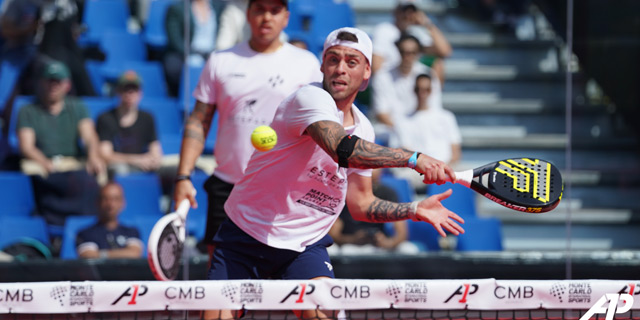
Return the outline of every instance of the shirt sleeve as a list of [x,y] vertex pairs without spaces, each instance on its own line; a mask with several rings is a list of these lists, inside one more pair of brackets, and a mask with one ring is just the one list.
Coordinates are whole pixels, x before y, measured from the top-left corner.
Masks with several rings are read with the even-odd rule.
[[115,124],[110,119],[111,111],[107,111],[99,116],[97,120],[96,129],[100,141],[113,141],[116,131]]
[[201,73],[198,83],[195,88],[193,94],[194,98],[199,101],[203,102],[207,104],[214,104],[216,96],[215,87],[214,80],[215,82],[215,67],[216,53],[213,53],[209,58],[206,63]]
[[372,79],[372,88],[373,94],[372,105],[373,109],[376,114],[389,114],[393,108],[394,100],[394,86],[393,81],[391,76],[388,72],[384,70],[380,70]]

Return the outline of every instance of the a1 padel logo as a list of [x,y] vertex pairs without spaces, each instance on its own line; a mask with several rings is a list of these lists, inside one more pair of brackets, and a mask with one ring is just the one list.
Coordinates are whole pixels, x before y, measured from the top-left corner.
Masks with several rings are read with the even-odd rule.
[[148,287],[145,285],[132,285],[125,290],[111,305],[114,305],[118,303],[122,298],[127,297],[131,297],[131,299],[128,299],[127,305],[133,305],[137,304],[137,298],[145,295],[148,291]]
[[[634,301],[633,295],[628,294],[606,294],[599,299],[579,320],[588,320],[596,314],[606,314],[605,320],[613,320],[615,314],[622,314],[628,312],[632,308]],[[619,302],[621,302],[623,306],[619,306]],[[605,303],[609,302],[608,305]]]
[[445,300],[445,303],[447,303],[453,298],[456,296],[460,296],[459,303],[466,303],[467,301],[468,296],[474,294],[478,291],[480,285],[476,284],[470,284],[466,283],[458,287],[458,289]]
[[280,303],[282,303],[286,302],[289,298],[293,297],[296,298],[295,303],[303,303],[304,301],[304,296],[312,294],[315,290],[315,285],[313,284],[308,284],[302,283],[300,284],[295,286],[291,292],[280,301]]

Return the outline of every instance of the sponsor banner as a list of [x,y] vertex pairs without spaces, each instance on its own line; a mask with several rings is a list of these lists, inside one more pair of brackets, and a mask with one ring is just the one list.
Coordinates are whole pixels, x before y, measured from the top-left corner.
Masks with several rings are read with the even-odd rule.
[[223,281],[148,281],[5,283],[0,284],[0,313],[45,313],[116,312],[159,310],[189,310],[222,309],[275,310],[328,309],[332,310],[385,309],[389,308],[435,310],[491,310],[544,309],[578,309],[591,310],[592,314],[621,313],[627,308],[640,310],[640,280],[542,280],[538,281],[485,279],[453,280],[394,280],[326,279],[322,280],[245,280]]

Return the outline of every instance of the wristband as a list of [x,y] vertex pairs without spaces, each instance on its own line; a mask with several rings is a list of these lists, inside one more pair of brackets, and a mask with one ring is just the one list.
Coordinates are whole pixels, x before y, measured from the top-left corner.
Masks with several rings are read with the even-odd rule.
[[421,153],[419,152],[414,152],[414,153],[409,159],[407,165],[409,168],[414,169],[417,167],[417,160],[418,158]]
[[191,179],[190,175],[177,175],[175,179],[175,182],[178,182],[184,180],[191,180]]
[[420,221],[417,217],[417,212],[419,201],[413,201],[410,205],[408,213],[408,218],[413,221]]

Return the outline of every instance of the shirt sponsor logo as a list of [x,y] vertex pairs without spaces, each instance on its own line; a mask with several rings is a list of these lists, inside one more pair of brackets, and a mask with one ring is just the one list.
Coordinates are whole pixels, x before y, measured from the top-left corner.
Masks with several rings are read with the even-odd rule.
[[196,286],[192,287],[169,287],[165,290],[164,294],[167,299],[172,300],[200,300],[205,298],[205,288],[202,286]]
[[315,189],[311,189],[305,195],[302,199],[298,199],[297,202],[301,204],[309,207],[329,215],[333,215],[337,214],[336,209],[342,201],[342,198],[337,198],[333,196],[326,194],[321,191]]
[[93,306],[93,300],[94,294],[93,285],[71,285],[69,295],[69,302],[70,306]]
[[298,285],[297,285],[290,291],[288,295],[283,298],[280,302],[281,304],[286,302],[289,298],[293,297],[296,298],[295,303],[303,303],[304,301],[305,296],[308,295],[312,294],[315,290],[315,285],[313,284],[308,284],[302,283]]
[[476,284],[472,284],[466,283],[458,287],[444,302],[447,303],[452,299],[459,296],[461,298],[456,302],[463,303],[467,303],[467,300],[469,296],[475,294],[478,290],[480,285]]
[[131,299],[126,299],[122,301],[127,301],[127,305],[137,305],[137,298],[145,295],[148,291],[148,287],[145,285],[136,285],[138,284],[128,287],[113,303],[112,301],[111,305],[115,305],[121,300],[126,297]]
[[335,172],[331,172],[317,167],[312,167],[309,171],[307,175],[308,177],[324,184],[340,190],[344,188],[346,183],[346,179],[342,177]]

